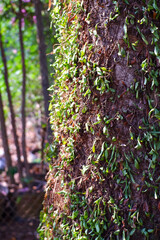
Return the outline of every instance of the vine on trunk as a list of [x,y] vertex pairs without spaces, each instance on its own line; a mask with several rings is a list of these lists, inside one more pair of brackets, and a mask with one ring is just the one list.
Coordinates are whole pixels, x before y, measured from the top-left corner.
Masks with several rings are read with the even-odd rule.
[[160,215],[159,188],[160,177],[159,155],[160,145],[159,130],[160,109],[158,104],[159,100],[159,80],[160,76],[159,63],[160,59],[159,36],[159,28],[160,6],[156,0],[137,2],[127,0],[109,1],[102,1],[56,1],[52,13],[59,45],[53,50],[55,55],[55,84],[51,88],[54,93],[50,106],[52,127],[54,132],[54,143],[48,150],[48,159],[50,163],[50,170],[48,174],[46,193],[44,204],[44,210],[39,231],[41,239],[119,239],[158,239],[160,235],[158,228],[158,220]]

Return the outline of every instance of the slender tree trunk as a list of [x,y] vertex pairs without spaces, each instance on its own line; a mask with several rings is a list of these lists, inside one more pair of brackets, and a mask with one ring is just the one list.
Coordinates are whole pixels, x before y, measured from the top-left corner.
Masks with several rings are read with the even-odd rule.
[[4,66],[4,75],[5,81],[7,92],[9,105],[10,109],[11,117],[12,128],[13,130],[14,140],[16,148],[18,163],[18,170],[20,179],[22,179],[23,175],[22,174],[22,169],[21,156],[19,144],[17,132],[15,118],[14,108],[13,107],[11,94],[9,86],[8,75],[7,62],[4,49],[3,47],[2,36],[0,32],[0,46],[2,57],[3,64]]
[[43,31],[43,25],[42,16],[41,12],[42,4],[40,0],[36,0],[34,1],[35,7],[35,11],[37,22],[37,33],[39,50],[40,64],[41,76],[42,88],[44,99],[44,104],[45,114],[47,121],[47,132],[48,138],[49,140],[49,136],[52,134],[49,122],[49,109],[48,111],[50,97],[49,96],[48,88],[49,88],[48,70],[47,65],[46,48]]
[[[4,112],[3,107],[3,105],[1,93],[0,91],[0,123],[2,136],[2,140],[5,154],[5,158],[7,163],[7,170],[10,170],[12,167],[12,162],[10,153],[9,149],[8,140],[6,127],[5,122]],[[10,179],[11,183],[14,183],[14,178],[11,174],[10,176]]]
[[22,63],[22,71],[23,75],[22,88],[22,103],[21,107],[22,123],[22,152],[24,160],[25,167],[27,176],[29,175],[29,167],[27,159],[26,144],[26,121],[25,112],[26,94],[26,75],[25,58],[24,45],[23,41],[22,24],[21,18],[22,4],[22,0],[19,0],[19,17],[20,15],[19,22],[19,37],[21,53]]

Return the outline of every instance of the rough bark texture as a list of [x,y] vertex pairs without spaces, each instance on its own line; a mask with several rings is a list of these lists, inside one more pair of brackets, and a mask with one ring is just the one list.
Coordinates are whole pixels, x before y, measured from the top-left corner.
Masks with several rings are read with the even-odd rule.
[[15,118],[14,108],[13,107],[11,94],[9,86],[8,75],[7,62],[4,49],[3,47],[2,36],[0,32],[0,47],[2,56],[2,60],[4,65],[4,76],[6,87],[8,98],[9,105],[11,117],[11,121],[13,130],[14,140],[16,148],[18,164],[18,170],[20,179],[22,179],[23,175],[22,174],[22,169],[21,156],[19,144],[17,132]]
[[[74,5],[72,1],[66,7],[66,1],[59,13],[63,15],[66,11],[68,16],[66,29],[59,32],[68,39],[63,41],[59,38],[61,45],[58,64],[60,69],[55,70],[59,89],[55,92],[56,96],[53,102],[53,110],[51,118],[55,131],[55,138],[52,167],[48,175],[48,182],[44,207],[44,227],[46,222],[45,235],[53,239],[136,239],[160,239],[160,228],[159,175],[160,171],[159,156],[160,145],[159,140],[159,82],[160,77],[159,64],[159,59],[156,54],[156,45],[158,40],[154,41],[155,31],[160,28],[159,21],[160,5],[152,1],[141,2],[143,1],[110,1],[84,0],[83,9],[79,15],[80,28],[77,41],[78,45],[78,51],[75,50],[69,37],[73,31],[74,17]],[[155,24],[155,29],[149,28]],[[70,48],[70,55],[66,54]]]

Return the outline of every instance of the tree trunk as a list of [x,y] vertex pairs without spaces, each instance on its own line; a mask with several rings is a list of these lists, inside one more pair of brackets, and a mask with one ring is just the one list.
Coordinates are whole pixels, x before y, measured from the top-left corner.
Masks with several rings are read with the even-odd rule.
[[49,140],[52,134],[51,127],[50,129],[49,114],[49,109],[48,111],[49,106],[49,102],[50,100],[48,88],[49,88],[48,70],[47,65],[46,48],[44,36],[43,23],[41,11],[42,9],[42,3],[40,0],[36,0],[34,1],[35,7],[36,22],[37,28],[37,32],[39,51],[40,64],[41,76],[41,80],[43,93],[44,99],[44,106],[45,114],[47,125],[47,130],[48,140]]
[[11,94],[9,86],[8,75],[7,61],[6,59],[5,52],[3,47],[2,36],[0,32],[0,46],[2,57],[2,59],[4,67],[4,75],[7,92],[9,105],[10,108],[11,120],[13,132],[15,145],[16,147],[17,156],[18,164],[18,170],[20,179],[22,179],[23,175],[22,174],[22,169],[21,156],[19,144],[17,133],[15,118],[15,115],[13,107]]
[[156,1],[138,1],[124,0],[110,1],[84,0],[83,2],[77,1],[58,1],[53,11],[54,23],[57,28],[57,34],[59,45],[55,50],[55,90],[52,101],[53,109],[51,117],[53,125],[55,140],[48,157],[52,164],[48,177],[47,188],[44,204],[44,217],[42,221],[41,236],[48,239],[106,239],[122,240],[137,239],[160,239],[159,223],[160,215],[160,176],[160,139],[159,135],[160,117],[160,91],[159,87],[160,73],[160,25],[159,21],[160,13],[160,3]]
[[3,105],[1,93],[0,91],[0,123],[1,129],[2,139],[3,145],[5,156],[6,161],[7,165],[7,170],[9,173],[9,175],[11,183],[14,183],[14,176],[10,174],[10,173],[12,166],[12,162],[10,153],[9,149],[8,140],[6,127],[5,122],[5,118],[4,114]]
[[24,45],[23,41],[22,24],[22,17],[21,19],[22,11],[22,0],[19,0],[19,39],[21,52],[22,68],[23,79],[22,82],[22,103],[21,107],[22,123],[22,151],[24,162],[26,173],[28,177],[29,175],[29,167],[27,159],[26,144],[26,118],[25,113],[26,95],[26,75],[25,58]]

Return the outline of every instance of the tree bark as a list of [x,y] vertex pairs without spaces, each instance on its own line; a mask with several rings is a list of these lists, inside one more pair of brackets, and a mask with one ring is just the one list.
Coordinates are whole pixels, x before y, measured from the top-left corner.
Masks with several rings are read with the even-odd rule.
[[[71,1],[56,1],[53,21],[56,26],[59,45],[55,51],[55,90],[52,101],[53,109],[51,118],[55,132],[55,140],[53,144],[52,155],[48,154],[50,159],[54,159],[49,173],[44,204],[44,215],[43,224],[44,238],[59,239],[111,239],[126,240],[139,239],[160,239],[159,223],[160,215],[160,156],[160,138],[159,134],[160,118],[160,27],[159,19],[160,13],[160,1],[107,0],[99,1],[95,0]],[[83,6],[76,16],[76,5],[79,10],[81,1]]]
[[9,105],[11,117],[12,128],[13,130],[14,140],[16,148],[18,164],[18,170],[20,179],[22,179],[23,175],[22,174],[22,169],[21,156],[19,144],[17,132],[16,125],[14,109],[13,107],[11,94],[9,86],[8,73],[7,62],[4,49],[3,46],[2,36],[0,32],[0,46],[2,57],[2,59],[4,67],[4,76],[7,92]]
[[42,3],[40,0],[36,0],[34,1],[35,9],[36,20],[37,30],[37,34],[39,50],[40,66],[41,74],[41,78],[42,88],[44,99],[44,106],[45,114],[47,125],[47,130],[48,140],[49,140],[52,133],[50,126],[49,117],[49,110],[48,110],[50,98],[49,96],[49,92],[48,90],[49,86],[48,69],[47,65],[46,48],[44,36],[44,33],[42,16],[41,12],[42,8]]
[[21,52],[22,70],[23,77],[22,84],[22,103],[21,107],[22,123],[22,151],[24,162],[26,173],[28,177],[29,175],[29,167],[27,158],[26,145],[26,118],[25,114],[26,96],[26,72],[25,59],[24,44],[23,40],[22,23],[22,17],[21,19],[22,11],[22,0],[19,0],[19,39]]
[[[7,165],[7,170],[10,171],[12,167],[12,162],[10,153],[9,149],[8,140],[6,127],[5,122],[5,118],[4,114],[3,105],[1,91],[0,89],[0,121],[1,129],[2,139],[3,145],[5,156],[6,161]],[[11,183],[12,183],[16,182],[14,180],[14,176],[10,175],[9,175]]]

